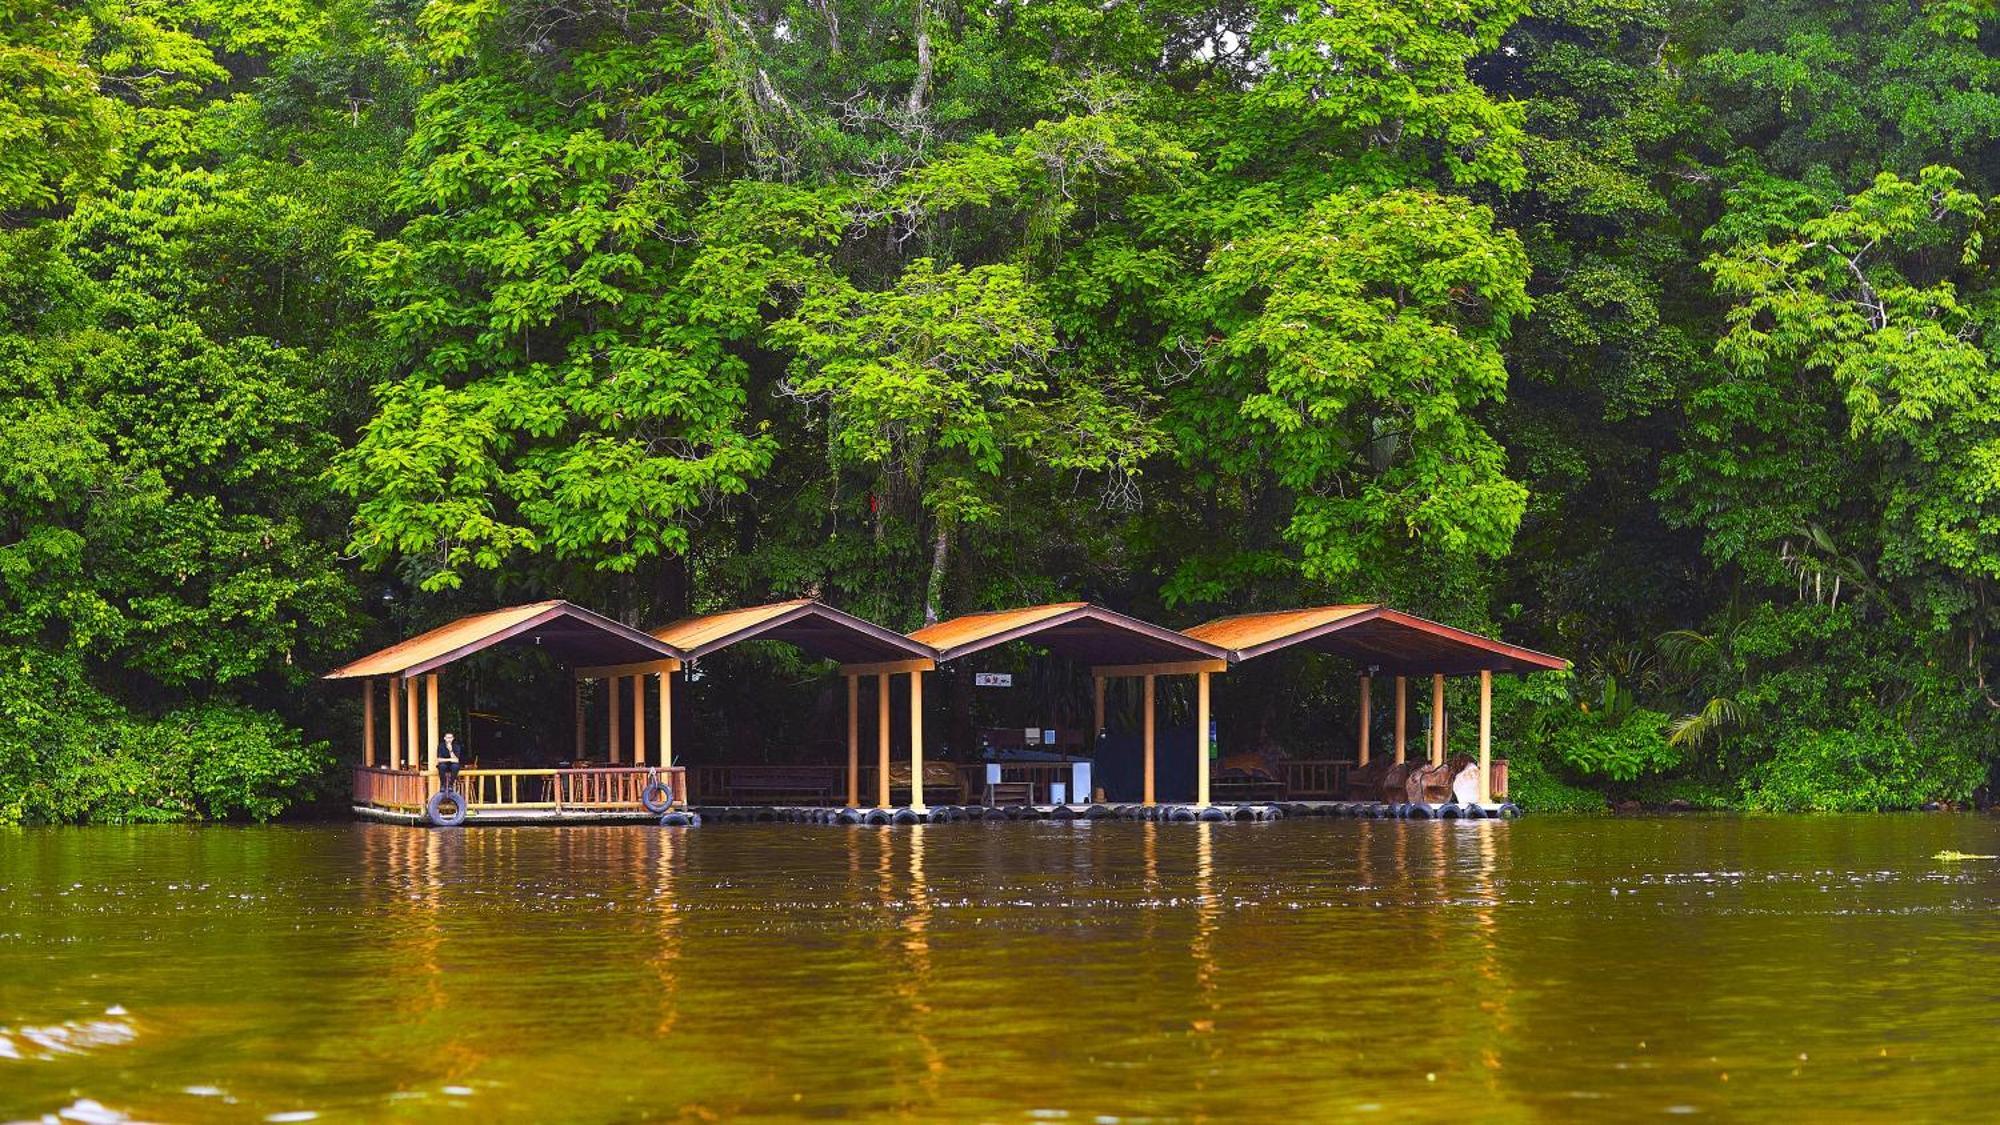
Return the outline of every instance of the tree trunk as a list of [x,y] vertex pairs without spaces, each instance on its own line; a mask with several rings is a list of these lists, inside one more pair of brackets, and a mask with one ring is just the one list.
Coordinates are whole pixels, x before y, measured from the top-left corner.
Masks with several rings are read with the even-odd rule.
[[928,25],[928,7],[925,0],[917,0],[915,11],[915,34],[917,58],[917,71],[907,98],[907,111],[913,118],[924,111],[933,69],[932,49]]
[[941,607],[951,541],[951,526],[948,521],[940,520],[935,533],[930,571],[926,586],[924,621],[926,625],[934,624],[941,620]]

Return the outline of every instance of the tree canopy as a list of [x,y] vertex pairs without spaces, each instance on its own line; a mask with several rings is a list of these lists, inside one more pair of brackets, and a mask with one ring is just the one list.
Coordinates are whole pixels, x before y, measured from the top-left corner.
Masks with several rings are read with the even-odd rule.
[[[28,0],[0,15],[0,702],[0,820],[265,815],[310,794],[349,715],[310,680],[345,650],[501,600],[567,595],[645,625],[688,611],[815,595],[896,626],[1045,597],[1086,597],[1178,624],[1247,608],[1377,599],[1569,655],[1578,671],[1510,686],[1501,696],[1525,793],[1547,806],[1626,799],[1798,808],[1897,806],[1972,797],[1996,756],[1992,640],[2000,562],[2000,297],[1987,238],[2000,185],[2000,21],[1989,6],[1518,0],[980,5],[921,0],[712,0],[658,7],[613,0]],[[1318,664],[1263,698],[1243,698],[1227,738],[1340,757],[1352,691]]]

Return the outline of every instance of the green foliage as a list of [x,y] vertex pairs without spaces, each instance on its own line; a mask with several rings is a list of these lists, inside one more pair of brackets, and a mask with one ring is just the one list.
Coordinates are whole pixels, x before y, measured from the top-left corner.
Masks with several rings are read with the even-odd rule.
[[[1382,599],[1574,657],[1579,673],[1501,686],[1498,732],[1526,806],[1582,809],[1622,800],[1870,808],[1967,795],[1994,756],[1991,638],[2000,630],[1999,296],[1991,266],[2000,94],[1991,5],[1666,4],[1611,0],[1114,5],[938,6],[928,0],[552,6],[520,0],[23,0],[0,14],[0,646],[34,677],[0,678],[0,708],[16,708],[0,795],[15,820],[272,814],[327,761],[300,732],[330,721],[309,677],[358,643],[492,602],[561,593],[644,623],[700,608],[812,593],[898,626],[992,605],[1084,596],[1180,623],[1244,608]],[[1280,702],[1244,700],[1246,733],[1280,744],[1351,725],[1324,663],[1305,663]]]
[[1586,813],[1603,812],[1608,807],[1603,789],[1566,779],[1559,770],[1552,768],[1540,752],[1531,749],[1511,754],[1509,761],[1509,800],[1524,811],[1534,813]]
[[308,744],[278,717],[236,705],[215,702],[171,710],[155,718],[136,716],[92,687],[77,659],[0,646],[0,782],[0,823],[147,822],[246,817],[266,821],[311,794],[331,762],[325,744]]
[[1683,755],[1669,742],[1668,731],[1671,720],[1666,714],[1639,706],[1613,680],[1607,679],[1602,699],[1594,706],[1587,703],[1571,707],[1552,707],[1538,714],[1534,737],[1542,749],[1541,760],[1580,778],[1624,784],[1683,765]]
[[1793,730],[1777,741],[1773,754],[1744,777],[1744,800],[1750,807],[1782,811],[1844,812],[1913,809],[1928,801],[1963,801],[1985,780],[1987,768],[1976,748],[1964,744],[1932,742],[1892,729]]

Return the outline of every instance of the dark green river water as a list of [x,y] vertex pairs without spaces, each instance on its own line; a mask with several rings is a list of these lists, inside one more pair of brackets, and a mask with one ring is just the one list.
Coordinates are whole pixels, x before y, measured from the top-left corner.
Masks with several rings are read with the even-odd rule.
[[1738,1120],[1990,1119],[2000,1101],[2000,861],[1934,859],[1941,850],[2000,854],[2000,821],[1971,814],[1840,818],[1525,819],[1517,822],[993,823],[882,829],[763,825],[433,831],[357,825],[0,831],[0,1120],[287,1121],[308,1120],[621,1121],[644,1117],[1052,1120],[1351,1119],[1596,1120],[1693,1113]]

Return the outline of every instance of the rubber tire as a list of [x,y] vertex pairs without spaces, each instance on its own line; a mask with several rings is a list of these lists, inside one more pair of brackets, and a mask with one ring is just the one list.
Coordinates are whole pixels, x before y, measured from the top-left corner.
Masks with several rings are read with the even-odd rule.
[[1507,819],[1519,818],[1521,812],[1517,805],[1509,802],[1500,805],[1495,814],[1498,818]]
[[1448,802],[1436,807],[1435,816],[1440,819],[1461,819],[1465,818],[1464,808],[1455,802]]
[[[441,789],[432,795],[426,804],[424,816],[425,823],[432,827],[453,828],[462,826],[467,819],[468,805],[461,794]],[[453,811],[446,813],[440,810],[448,801]]]
[[1212,806],[1208,806],[1198,810],[1196,816],[1201,821],[1227,821],[1232,819],[1230,811]]
[[657,815],[663,814],[670,809],[673,803],[673,794],[671,788],[662,782],[656,780],[648,783],[642,791],[640,801],[647,812]]

